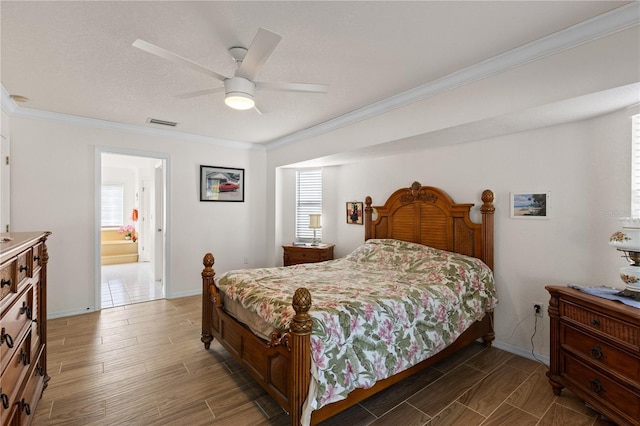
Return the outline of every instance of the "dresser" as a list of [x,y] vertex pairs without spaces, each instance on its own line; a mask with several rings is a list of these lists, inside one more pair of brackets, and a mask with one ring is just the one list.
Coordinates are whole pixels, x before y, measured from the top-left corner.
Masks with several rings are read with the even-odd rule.
[[304,245],[306,246],[288,245],[283,245],[283,265],[288,266],[305,263],[312,263],[330,260],[333,260],[334,256],[333,252],[334,248],[334,244],[321,244],[317,246]]
[[48,253],[46,243],[49,232],[0,233],[0,330],[0,425],[30,425],[38,403],[49,379],[46,364],[46,290]]
[[546,287],[551,296],[549,305],[550,327],[550,367],[547,375],[555,395],[559,395],[565,386],[599,412],[620,425],[640,425],[640,309],[628,306],[621,303],[589,295],[568,287],[556,286]]

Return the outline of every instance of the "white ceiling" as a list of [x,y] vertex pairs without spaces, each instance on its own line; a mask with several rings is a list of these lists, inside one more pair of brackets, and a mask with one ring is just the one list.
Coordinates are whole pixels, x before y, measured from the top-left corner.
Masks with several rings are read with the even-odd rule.
[[[275,141],[443,77],[629,3],[625,1],[401,1],[354,2],[300,1],[283,2],[155,1],[35,2],[2,0],[1,5],[1,83],[9,94],[28,97],[19,107],[151,127],[159,127],[145,122],[150,118],[179,122],[177,131],[234,141],[265,143]],[[234,111],[224,105],[222,92],[185,100],[175,95],[221,86],[221,82],[136,49],[130,45],[139,37],[223,74],[232,76],[235,66],[226,49],[238,45],[248,47],[259,26],[280,34],[282,39],[256,80],[322,83],[330,85],[328,94],[317,94],[258,91],[255,99],[263,114],[252,111]]]

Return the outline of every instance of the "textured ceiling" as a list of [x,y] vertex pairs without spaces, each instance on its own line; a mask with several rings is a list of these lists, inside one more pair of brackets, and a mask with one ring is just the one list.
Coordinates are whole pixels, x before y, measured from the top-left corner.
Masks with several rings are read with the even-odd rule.
[[[362,108],[447,75],[619,7],[629,2],[603,1],[517,1],[305,2],[210,2],[122,1],[60,2],[1,1],[1,83],[8,93],[30,98],[20,107],[151,127],[158,127],[145,122],[150,118],[179,122],[177,131],[236,141],[267,143]],[[220,81],[148,54],[130,46],[138,38],[146,40],[223,74],[233,75],[235,66],[226,50],[232,46],[248,46],[260,26],[282,35],[282,39],[256,80],[323,83],[329,85],[329,94],[288,93],[258,90],[255,101],[263,113],[231,110],[223,104],[223,92],[182,100],[176,95],[222,86]]]

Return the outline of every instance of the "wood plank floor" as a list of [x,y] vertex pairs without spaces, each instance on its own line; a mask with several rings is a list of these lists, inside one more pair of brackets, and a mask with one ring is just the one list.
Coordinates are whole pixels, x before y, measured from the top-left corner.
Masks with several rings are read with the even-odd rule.
[[[160,300],[106,309],[99,312],[51,320],[48,324],[48,370],[51,379],[34,416],[34,425],[289,425],[289,416],[215,343],[207,352],[200,341],[200,296],[170,300]],[[561,397],[554,396],[545,376],[546,366],[495,348],[486,349],[478,343],[323,423],[323,425],[466,425],[593,425],[608,424],[565,389]]]

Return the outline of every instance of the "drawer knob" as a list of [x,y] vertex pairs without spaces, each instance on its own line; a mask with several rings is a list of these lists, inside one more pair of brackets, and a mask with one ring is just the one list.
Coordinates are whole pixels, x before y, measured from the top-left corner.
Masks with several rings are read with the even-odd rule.
[[41,365],[37,365],[36,368],[36,373],[40,376],[44,376],[44,370],[42,366]]
[[0,282],[0,288],[4,288],[6,286],[11,286],[11,279],[5,280],[7,279],[2,279]]
[[2,405],[4,409],[8,409],[9,407],[9,401],[8,394],[7,396],[4,392],[3,394],[0,387],[0,398],[2,402]]
[[604,354],[601,348],[598,344],[590,349],[590,355],[595,359],[599,359],[597,360],[604,358]]
[[31,413],[31,411],[29,403],[28,404],[24,398],[23,398],[20,403],[21,407],[25,412],[28,415],[32,414]]
[[26,302],[23,302],[22,307],[21,306],[19,313],[21,314],[25,314],[25,312],[27,317],[30,321],[32,318],[32,311],[30,307],[28,306],[27,306]]
[[38,261],[40,260],[40,256],[39,255],[35,255],[33,258],[33,260],[37,262]]
[[29,267],[25,265],[21,265],[19,269],[19,272],[28,271],[29,269]]
[[6,342],[9,348],[13,348],[14,344],[13,338],[8,334],[5,331],[5,330],[4,326],[1,330],[0,335],[0,345]]
[[604,388],[599,380],[600,379],[594,379],[589,382],[589,386],[590,390],[596,393],[598,393],[604,390]]
[[595,327],[600,327],[601,324],[600,323],[599,319],[595,318],[594,317],[591,321],[591,325]]

